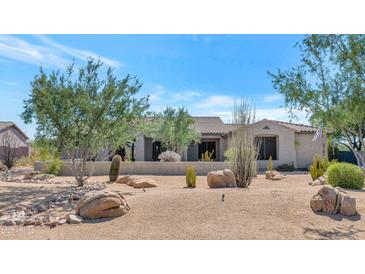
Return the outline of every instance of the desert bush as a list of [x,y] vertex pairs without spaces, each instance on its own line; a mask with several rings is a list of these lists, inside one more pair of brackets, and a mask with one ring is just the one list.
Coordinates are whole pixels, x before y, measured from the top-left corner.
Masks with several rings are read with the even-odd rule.
[[186,179],[187,187],[195,188],[196,186],[196,171],[194,167],[190,165],[188,167],[187,165],[186,175]]
[[48,173],[53,175],[58,176],[63,165],[63,161],[58,157],[54,157],[54,158],[50,163],[48,167]]
[[34,160],[35,159],[31,157],[27,157],[23,156],[17,159],[16,160],[14,164],[15,167],[26,167],[33,166],[35,162]]
[[290,172],[295,170],[295,168],[293,164],[283,164],[278,166],[277,166],[276,170],[278,171],[285,172]]
[[364,181],[365,177],[364,173],[361,168],[356,165],[347,163],[336,163],[329,166],[327,170],[327,179],[328,183],[334,187],[340,187],[354,189],[362,189],[364,186]]
[[230,162],[232,162],[234,158],[234,152],[233,148],[228,148],[224,153],[224,160]]
[[115,155],[112,160],[109,173],[109,180],[112,182],[116,181],[118,178],[120,170],[120,166],[121,166],[122,159],[120,155]]
[[267,169],[267,171],[272,171],[273,170],[272,161],[272,156],[270,156],[269,159]]
[[235,175],[236,182],[238,187],[245,188],[249,186],[256,173],[257,148],[259,144],[255,143],[254,135],[249,125],[255,121],[255,111],[252,105],[242,100],[234,103],[233,114],[233,120],[234,128],[232,132],[232,138],[233,156],[232,169]]
[[179,162],[181,160],[181,156],[177,153],[173,151],[164,151],[166,152],[162,152],[158,157],[158,159],[162,162]]

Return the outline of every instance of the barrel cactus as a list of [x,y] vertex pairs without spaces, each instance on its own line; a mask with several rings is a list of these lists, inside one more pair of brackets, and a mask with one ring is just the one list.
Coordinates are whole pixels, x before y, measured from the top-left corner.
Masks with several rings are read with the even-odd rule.
[[109,173],[109,178],[111,182],[113,182],[117,180],[119,175],[122,159],[120,155],[115,155],[112,160]]
[[323,160],[319,154],[316,154],[313,159],[313,162],[311,166],[310,167],[310,171],[312,179],[315,180],[320,177],[324,175],[325,169],[323,165]]
[[186,174],[186,182],[188,187],[195,188],[196,186],[196,172],[194,167],[190,165],[190,166],[187,167]]

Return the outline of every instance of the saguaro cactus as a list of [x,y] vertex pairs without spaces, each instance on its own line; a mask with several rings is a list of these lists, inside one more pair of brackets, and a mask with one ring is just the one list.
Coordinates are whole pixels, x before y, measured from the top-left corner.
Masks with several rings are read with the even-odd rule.
[[109,173],[109,178],[111,182],[113,182],[117,180],[119,175],[121,162],[122,162],[122,159],[120,155],[115,155],[112,160]]

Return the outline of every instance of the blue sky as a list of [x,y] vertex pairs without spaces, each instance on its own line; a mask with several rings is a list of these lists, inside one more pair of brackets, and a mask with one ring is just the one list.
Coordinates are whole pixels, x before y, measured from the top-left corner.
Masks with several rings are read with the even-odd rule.
[[[192,115],[209,116],[219,116],[229,123],[234,98],[242,97],[254,102],[257,112],[257,117],[289,121],[289,116],[283,107],[283,100],[273,88],[267,71],[275,71],[279,68],[284,69],[297,65],[300,59],[299,50],[293,45],[302,39],[302,35],[46,35],[0,35],[0,121],[14,121],[32,138],[35,132],[35,125],[24,125],[19,116],[23,109],[23,101],[30,92],[30,82],[38,72],[41,64],[48,71],[64,68],[74,60],[78,66],[84,64],[88,56],[100,57],[106,65],[114,67],[117,75],[122,77],[128,74],[136,76],[144,83],[141,93],[150,95],[151,110],[157,111],[166,106],[186,106]],[[306,122],[305,114],[298,113],[299,119],[293,121]]]

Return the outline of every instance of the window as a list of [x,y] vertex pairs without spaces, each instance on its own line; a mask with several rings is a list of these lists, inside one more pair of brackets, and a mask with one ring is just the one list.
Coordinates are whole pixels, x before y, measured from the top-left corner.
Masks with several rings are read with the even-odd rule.
[[277,150],[276,146],[277,144],[276,137],[257,137],[256,140],[257,141],[259,142],[260,147],[259,151],[258,160],[269,160],[270,156],[272,157],[272,160],[277,160]]
[[213,152],[212,159],[216,159],[216,142],[201,142],[199,145],[199,159],[201,159],[202,154],[206,152],[207,150],[209,153]]
[[161,153],[163,150],[163,149],[162,145],[160,141],[154,141],[152,144],[152,157],[154,161],[159,161],[158,157]]

